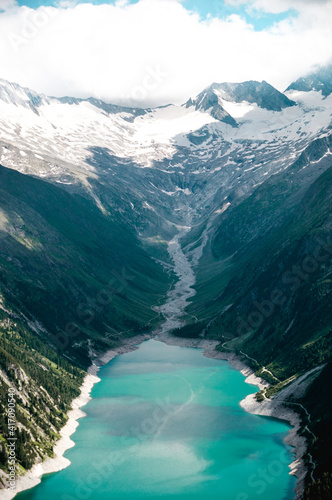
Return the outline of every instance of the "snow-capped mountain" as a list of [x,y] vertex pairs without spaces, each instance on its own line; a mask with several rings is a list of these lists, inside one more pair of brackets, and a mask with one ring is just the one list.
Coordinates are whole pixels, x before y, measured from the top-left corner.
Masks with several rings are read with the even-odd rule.
[[[172,105],[154,109],[140,109],[119,107],[95,99],[55,98],[45,96],[11,83],[0,80],[0,161],[4,166],[65,185],[67,189],[83,191],[94,198],[102,209],[111,202],[112,209],[132,213],[133,223],[137,225],[142,213],[149,211],[154,224],[166,227],[199,217],[219,210],[227,203],[234,203],[237,198],[247,193],[271,175],[288,168],[314,139],[325,137],[330,133],[332,110],[332,97],[320,88],[300,90],[295,83],[283,94],[265,82],[254,82],[213,84],[181,107]],[[112,203],[106,193],[112,191],[116,194],[116,202]]]
[[190,98],[186,104],[186,107],[189,108],[195,107],[196,110],[203,112],[207,112],[216,120],[223,122],[237,128],[237,124],[233,117],[225,110],[220,101],[218,94],[215,90],[214,85],[212,86],[206,89],[197,96],[194,100]]
[[212,116],[219,121],[224,122],[236,127],[237,123],[233,116],[226,110],[230,103],[241,103],[254,104],[263,109],[271,111],[281,111],[288,107],[296,105],[296,103],[270,85],[266,82],[249,81],[242,83],[215,83],[200,93],[194,101],[190,99],[187,104],[187,108],[194,104],[200,111],[209,111]]
[[328,97],[332,92],[332,65],[330,65],[319,69],[313,73],[305,77],[301,77],[290,85],[287,89],[287,91],[293,90],[302,91],[306,92],[313,91],[321,92],[323,96]]

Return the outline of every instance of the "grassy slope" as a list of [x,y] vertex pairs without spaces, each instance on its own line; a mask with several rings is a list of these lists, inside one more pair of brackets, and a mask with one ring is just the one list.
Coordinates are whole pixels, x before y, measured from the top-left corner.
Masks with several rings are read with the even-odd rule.
[[[329,246],[332,226],[330,207],[332,196],[332,169],[327,169],[304,193],[299,184],[285,179],[285,175],[274,176],[262,185],[249,197],[227,214],[217,231],[200,270],[196,296],[188,311],[206,323],[214,318],[206,334],[226,339],[241,337],[233,345],[238,349],[245,344],[248,351],[265,362],[273,362],[279,377],[288,376],[294,368],[294,362],[284,350],[285,344],[295,351],[303,343],[311,352],[309,357],[315,365],[318,360],[313,358],[313,341],[322,335],[328,334],[332,321],[329,305],[331,286],[330,274],[332,254],[323,249],[322,242]],[[281,304],[274,304],[270,298],[279,295]],[[324,260],[319,262],[315,257],[318,248]],[[303,357],[303,352],[299,351],[299,357]]]
[[[159,302],[166,293],[169,279],[160,266],[154,262],[141,246],[132,231],[122,224],[117,213],[103,214],[91,201],[76,195],[72,195],[55,186],[1,167],[0,172],[0,204],[2,215],[0,262],[0,285],[6,304],[41,322],[50,335],[45,339],[52,344],[67,344],[63,352],[86,366],[89,362],[87,355],[87,339],[91,339],[93,349],[100,350],[112,345],[114,338],[123,335],[129,335],[145,330],[157,315],[151,308]],[[81,331],[67,342],[63,336],[73,328],[72,323]]]
[[[237,344],[237,348],[243,347],[248,354],[268,365],[278,378],[285,378],[317,365],[330,357],[330,333],[332,326],[332,316],[330,308],[331,280],[331,249],[327,246],[331,240],[332,221],[330,207],[332,196],[332,169],[329,169],[313,184],[299,203],[274,225],[270,225],[262,234],[259,233],[246,244],[246,251],[234,256],[235,268],[243,273],[232,278],[223,292],[223,299],[229,304],[233,304],[224,315],[220,316],[214,323],[210,333],[215,334],[222,330],[229,336],[234,337],[244,334],[244,341]],[[216,238],[216,251],[223,251],[221,246]],[[266,189],[266,200],[270,194],[270,190]],[[272,302],[274,297],[280,299]]]

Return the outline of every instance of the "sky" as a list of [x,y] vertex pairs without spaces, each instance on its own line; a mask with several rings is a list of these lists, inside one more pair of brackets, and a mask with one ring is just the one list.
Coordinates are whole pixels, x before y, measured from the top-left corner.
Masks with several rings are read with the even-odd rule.
[[49,95],[60,96],[94,97],[118,104],[142,107],[164,105],[170,103],[181,104],[197,94],[213,82],[257,80],[265,80],[282,91],[293,81],[319,66],[332,63],[332,0],[74,0],[0,0],[0,77]]

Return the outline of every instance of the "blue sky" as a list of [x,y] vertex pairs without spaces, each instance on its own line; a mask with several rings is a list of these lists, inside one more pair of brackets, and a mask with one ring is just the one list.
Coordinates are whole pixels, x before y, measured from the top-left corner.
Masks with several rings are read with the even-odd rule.
[[[209,16],[221,18],[225,18],[232,14],[237,14],[244,18],[248,23],[252,24],[257,31],[265,29],[280,21],[297,15],[296,9],[286,9],[285,12],[277,14],[268,13],[260,11],[253,11],[244,5],[236,7],[231,5],[226,4],[223,0],[183,0],[182,3],[186,9],[199,13],[199,14],[204,20]],[[59,2],[52,0],[18,0],[18,5],[25,5],[33,8],[37,8],[41,6],[54,6]],[[90,3],[95,5],[106,4],[115,4],[117,0],[80,0],[75,3]],[[129,0],[128,3],[133,4],[138,2],[138,0]]]

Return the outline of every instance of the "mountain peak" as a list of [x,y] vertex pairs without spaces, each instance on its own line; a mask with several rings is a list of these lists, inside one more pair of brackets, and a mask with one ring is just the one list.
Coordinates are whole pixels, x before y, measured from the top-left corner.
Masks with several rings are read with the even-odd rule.
[[229,124],[234,127],[239,126],[236,121],[226,110],[223,106],[223,101],[228,101],[234,103],[239,103],[246,102],[251,104],[255,104],[259,107],[267,110],[279,112],[288,107],[296,105],[297,104],[264,80],[261,82],[252,80],[241,83],[213,83],[199,94],[195,99],[189,99],[185,105],[187,107],[193,106],[198,110],[210,113],[215,119]]
[[261,108],[271,111],[280,111],[285,108],[296,105],[296,103],[288,98],[274,87],[265,81],[260,82],[252,80],[241,83],[224,83],[218,84],[214,83],[212,86],[214,90],[219,96],[222,99],[236,103],[247,102],[255,104]]
[[223,108],[219,101],[218,96],[214,89],[214,84],[202,91],[194,100],[190,98],[185,105],[187,108],[193,106],[198,110],[210,113],[212,117],[219,121],[229,124],[233,127],[238,127],[237,123],[233,117]]
[[6,81],[7,80],[0,79],[0,100],[4,101],[4,102],[31,109],[34,113],[38,115],[38,108],[42,103],[43,101],[48,100],[45,95],[40,95],[33,91],[27,88],[20,86],[19,84]]
[[35,114],[39,115],[39,110],[38,108],[44,104],[49,104],[52,102],[57,102],[62,104],[77,105],[81,103],[86,102],[103,111],[108,114],[117,114],[122,113],[128,116],[124,116],[124,120],[131,122],[138,116],[143,115],[150,111],[150,108],[146,109],[127,107],[108,103],[93,97],[85,98],[69,97],[71,96],[57,97],[47,96],[43,94],[39,94],[31,89],[22,86],[18,84],[0,78],[0,100],[13,105],[31,109]]
[[306,92],[313,91],[321,91],[323,96],[328,97],[332,92],[332,64],[327,66],[320,68],[304,77],[301,77],[291,84],[286,90],[287,91],[294,90]]

